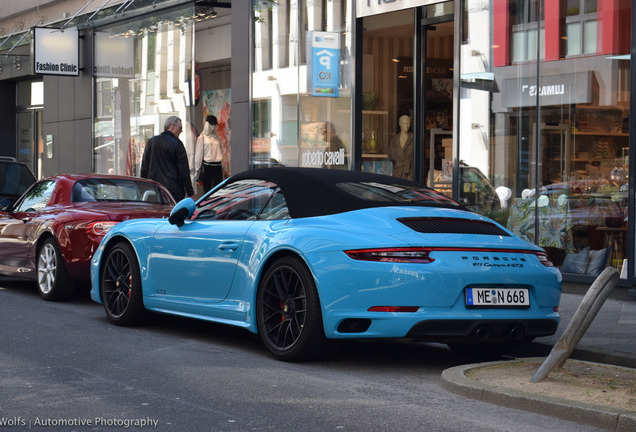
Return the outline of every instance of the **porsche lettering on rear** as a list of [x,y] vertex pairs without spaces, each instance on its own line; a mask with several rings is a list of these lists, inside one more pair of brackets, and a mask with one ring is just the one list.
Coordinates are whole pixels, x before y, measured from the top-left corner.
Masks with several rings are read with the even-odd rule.
[[489,261],[496,262],[505,262],[503,263],[512,262],[526,262],[526,258],[520,257],[519,258],[515,257],[510,257],[502,256],[504,257],[492,256],[493,257],[487,256],[462,256],[461,259],[464,260],[471,260],[474,262],[485,262]]

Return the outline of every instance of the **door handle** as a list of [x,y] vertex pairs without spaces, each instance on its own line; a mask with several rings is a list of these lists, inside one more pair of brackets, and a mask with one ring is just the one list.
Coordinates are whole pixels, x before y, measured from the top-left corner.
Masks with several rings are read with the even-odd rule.
[[23,223],[25,223],[30,222],[31,218],[29,217],[25,217],[21,219]]
[[237,250],[239,246],[238,243],[234,242],[223,242],[225,243],[221,243],[218,247],[219,250],[223,251],[232,252]]

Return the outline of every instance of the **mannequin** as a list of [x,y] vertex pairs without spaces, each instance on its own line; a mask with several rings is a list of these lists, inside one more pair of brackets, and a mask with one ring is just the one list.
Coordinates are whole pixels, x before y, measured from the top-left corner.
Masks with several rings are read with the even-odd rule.
[[388,155],[393,163],[393,176],[400,177],[409,180],[413,180],[413,173],[412,169],[413,161],[413,133],[409,131],[411,124],[411,118],[407,115],[403,115],[399,119],[400,132],[392,138],[388,151]]
[[222,181],[223,177],[222,164],[222,155],[221,142],[220,138],[217,134],[218,124],[217,118],[213,115],[207,115],[203,131],[197,140],[195,159],[195,166],[200,167],[200,171],[197,176],[203,184],[203,193],[207,192],[214,186]]

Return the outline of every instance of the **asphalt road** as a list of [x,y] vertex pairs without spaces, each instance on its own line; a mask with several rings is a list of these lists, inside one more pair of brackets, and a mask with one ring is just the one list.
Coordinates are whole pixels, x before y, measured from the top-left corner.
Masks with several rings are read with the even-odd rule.
[[599,430],[587,426],[464,398],[440,388],[440,375],[445,368],[475,361],[457,356],[443,346],[420,344],[365,342],[348,344],[333,360],[316,363],[292,364],[273,360],[255,337],[242,329],[159,315],[146,327],[124,328],[111,325],[101,307],[82,295],[65,304],[42,301],[32,284],[0,279],[0,431],[119,431],[123,430],[200,431],[485,431],[517,432],[554,430],[579,432]]

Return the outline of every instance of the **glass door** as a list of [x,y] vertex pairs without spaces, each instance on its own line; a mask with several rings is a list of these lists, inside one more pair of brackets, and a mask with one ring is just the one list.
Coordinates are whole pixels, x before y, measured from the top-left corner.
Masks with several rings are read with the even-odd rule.
[[387,174],[429,185],[437,188],[442,192],[452,196],[452,126],[454,39],[454,2],[441,2],[433,5],[366,17],[362,21],[362,96],[361,100],[362,170]]
[[415,9],[396,12],[367,17],[363,19],[362,80],[362,100],[361,113],[362,143],[361,170],[365,171],[391,175],[412,180],[414,179],[414,141],[413,134],[414,106],[413,75],[414,69]]
[[17,159],[28,166],[37,178],[42,178],[43,135],[42,131],[43,119],[43,81],[22,81],[17,84],[17,113],[16,117],[17,139]]
[[453,92],[454,30],[453,15],[431,16],[423,16],[421,25],[422,43],[422,121],[424,127],[422,131],[423,150],[422,155],[423,176],[427,185],[447,195],[452,197],[452,167],[453,139],[452,124]]
[[18,161],[27,165],[38,179],[42,177],[42,161],[43,147],[42,124],[42,109],[21,112],[17,114],[18,141],[18,153],[17,157]]

